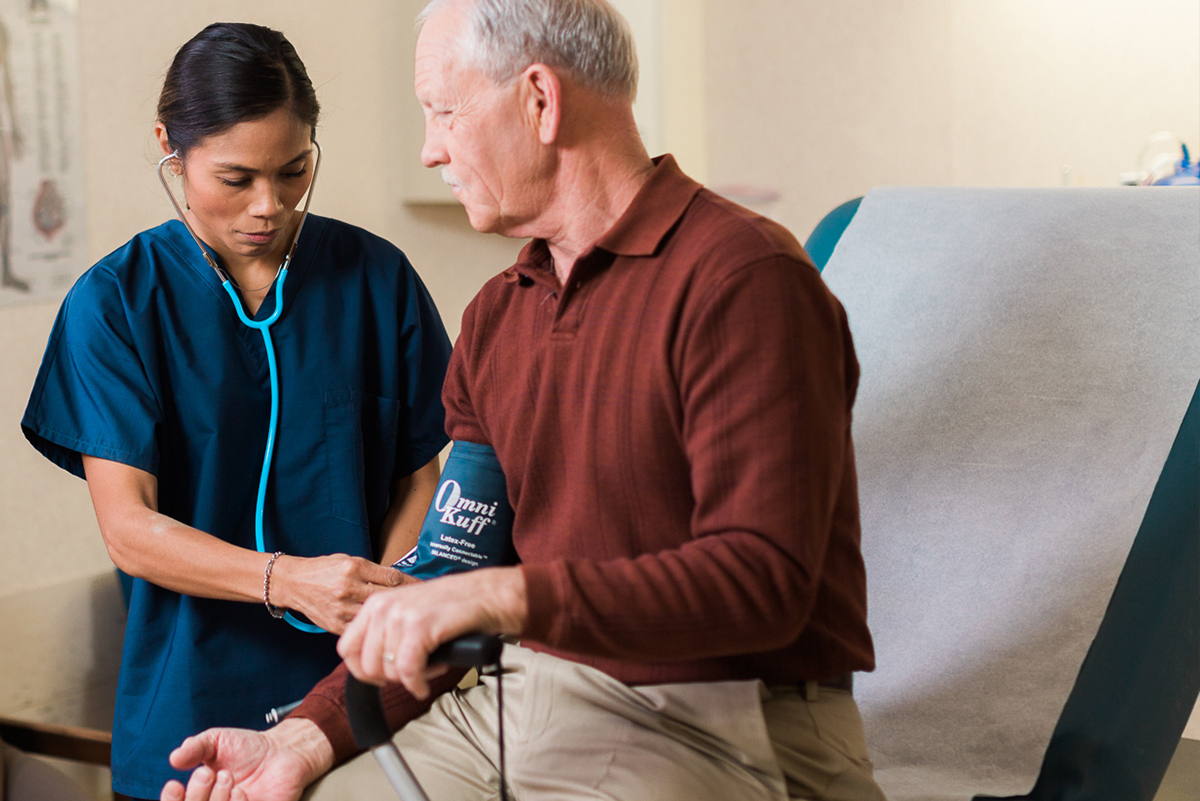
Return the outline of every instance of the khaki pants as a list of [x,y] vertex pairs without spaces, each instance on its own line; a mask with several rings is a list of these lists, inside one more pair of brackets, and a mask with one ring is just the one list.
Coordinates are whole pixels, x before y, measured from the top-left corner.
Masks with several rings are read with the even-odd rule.
[[[800,688],[765,689],[756,681],[629,687],[594,669],[511,645],[504,650],[504,699],[507,775],[513,801],[564,799],[609,799],[613,801],[731,801],[799,798],[835,801],[883,801],[883,795],[871,777],[858,709],[850,693],[822,688],[812,702]],[[498,797],[498,754],[495,679],[485,677],[479,686],[443,695],[427,714],[407,725],[393,739],[432,801],[489,801]],[[384,800],[397,797],[371,755],[366,753],[336,769],[307,792],[307,801]]]

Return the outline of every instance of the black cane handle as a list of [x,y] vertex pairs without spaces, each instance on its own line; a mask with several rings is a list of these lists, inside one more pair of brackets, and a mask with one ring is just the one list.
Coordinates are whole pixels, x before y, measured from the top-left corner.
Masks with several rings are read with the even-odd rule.
[[[389,740],[392,735],[383,710],[380,688],[360,681],[347,672],[345,692],[348,718],[357,746],[362,749],[371,749]],[[448,642],[438,647],[429,657],[429,664],[443,664],[453,667],[465,667],[484,668],[497,663],[504,643],[494,635],[472,634]]]
[[503,643],[498,636],[482,634],[470,634],[440,645],[429,657],[429,664],[443,664],[452,667],[474,668],[481,669],[498,663],[503,647]]

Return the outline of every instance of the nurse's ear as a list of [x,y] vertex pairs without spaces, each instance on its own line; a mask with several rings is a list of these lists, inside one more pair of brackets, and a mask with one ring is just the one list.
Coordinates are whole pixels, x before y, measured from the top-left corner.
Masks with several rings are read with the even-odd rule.
[[[177,152],[175,148],[170,145],[168,132],[164,124],[160,122],[156,122],[154,128],[154,133],[160,145],[160,148],[164,157]],[[181,157],[171,160],[168,164],[173,173],[178,176],[182,174],[183,166]]]

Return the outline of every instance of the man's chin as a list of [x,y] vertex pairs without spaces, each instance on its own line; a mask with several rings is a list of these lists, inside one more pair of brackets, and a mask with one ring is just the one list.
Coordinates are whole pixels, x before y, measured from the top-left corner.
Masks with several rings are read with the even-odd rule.
[[480,233],[504,233],[500,230],[499,221],[499,216],[477,209],[473,210],[472,207],[464,203],[463,205],[468,217],[469,223],[473,229]]

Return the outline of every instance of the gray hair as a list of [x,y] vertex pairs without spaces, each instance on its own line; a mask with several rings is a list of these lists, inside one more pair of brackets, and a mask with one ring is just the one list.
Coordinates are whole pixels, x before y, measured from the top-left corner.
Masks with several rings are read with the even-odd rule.
[[[472,62],[498,84],[508,83],[532,63],[540,63],[564,71],[584,86],[603,95],[636,99],[638,66],[634,41],[627,20],[605,0],[470,0],[466,13],[468,20],[468,38],[463,44],[463,51]],[[422,26],[434,12],[447,5],[450,0],[431,0],[418,16],[418,27]]]

